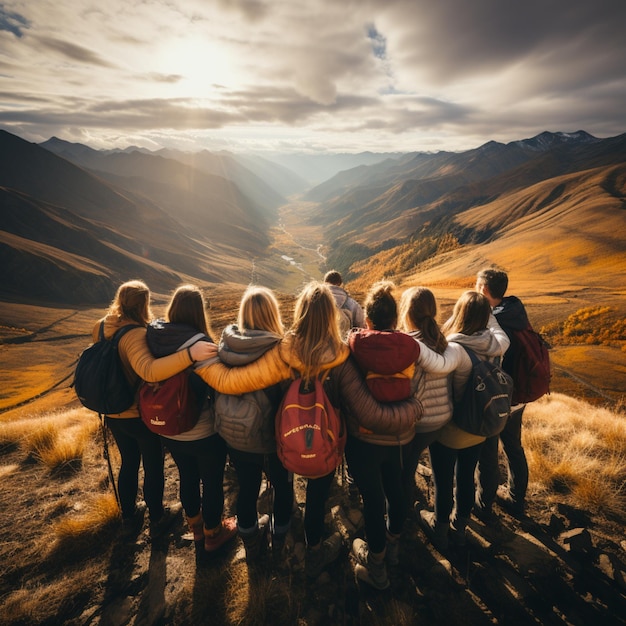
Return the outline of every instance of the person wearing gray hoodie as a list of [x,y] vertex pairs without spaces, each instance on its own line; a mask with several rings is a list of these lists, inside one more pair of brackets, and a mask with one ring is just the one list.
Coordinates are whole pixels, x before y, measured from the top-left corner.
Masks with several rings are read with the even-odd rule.
[[[258,561],[264,547],[266,532],[271,529],[273,551],[277,556],[281,554],[289,528],[293,501],[293,483],[277,456],[274,429],[274,418],[282,397],[281,385],[276,385],[239,395],[217,394],[215,405],[216,429],[227,443],[229,456],[235,468],[239,486],[237,501],[238,532],[245,546],[247,560],[252,563]],[[250,285],[241,298],[237,324],[232,324],[223,329],[218,350],[219,359],[228,366],[243,366],[254,362],[282,340],[284,333],[278,302],[270,289]],[[257,502],[264,472],[274,491],[273,508],[273,524],[268,529],[269,515],[258,517]]]

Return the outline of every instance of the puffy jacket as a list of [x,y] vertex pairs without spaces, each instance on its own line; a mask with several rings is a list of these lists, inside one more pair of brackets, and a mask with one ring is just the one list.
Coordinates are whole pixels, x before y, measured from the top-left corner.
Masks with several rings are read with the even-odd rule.
[[[414,435],[414,424],[421,416],[421,404],[414,398],[403,402],[391,404],[380,404],[372,397],[358,368],[349,358],[349,348],[341,344],[337,354],[329,348],[319,374],[330,372],[323,383],[330,400],[345,416],[348,432],[372,442],[383,445],[408,443]],[[214,359],[197,365],[196,372],[220,393],[241,394],[265,388],[300,374],[305,369],[293,348],[293,336],[287,335],[282,341],[255,361],[242,367],[230,368]],[[359,430],[370,431],[362,434]]]
[[[186,350],[158,359],[153,356],[146,343],[146,327],[138,327],[130,330],[120,340],[118,350],[126,376],[130,383],[138,386],[140,379],[150,382],[158,382],[174,375],[190,366],[192,362]],[[116,331],[125,325],[136,324],[132,320],[120,319],[115,316],[107,315],[104,320],[104,335],[106,339],[112,338]],[[113,418],[135,418],[140,416],[136,398],[134,404],[123,413],[110,415]],[[100,324],[103,320],[98,320],[92,331],[92,338],[94,342],[98,341]]]
[[[281,397],[280,385],[273,386],[239,395],[229,394],[218,394],[215,405],[217,430],[231,448],[246,452],[266,454],[275,452],[276,448],[274,429],[274,419]],[[218,356],[223,363],[230,366],[242,366],[252,363],[274,346],[281,340],[281,336],[268,331],[256,330],[239,330],[236,325],[230,325],[224,329],[219,343]]]
[[[423,433],[434,432],[448,423],[452,417],[453,403],[452,399],[451,374],[459,365],[465,352],[459,344],[449,343],[444,353],[440,355],[428,347],[423,342],[419,341],[420,347],[420,353],[418,364],[424,372],[416,395],[423,405],[423,418],[416,424],[416,433]],[[414,331],[411,335],[419,335],[419,331]]]

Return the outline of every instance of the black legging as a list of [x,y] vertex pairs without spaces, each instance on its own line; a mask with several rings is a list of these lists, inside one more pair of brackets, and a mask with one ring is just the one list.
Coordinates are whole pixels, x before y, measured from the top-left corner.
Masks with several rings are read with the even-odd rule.
[[144,474],[143,495],[149,510],[149,516],[152,521],[159,519],[163,512],[164,473],[163,466],[163,450],[159,436],[149,430],[142,421],[140,417],[132,418],[116,418],[106,417],[106,423],[113,435],[121,456],[121,466],[118,478],[118,489],[123,518],[127,519],[133,516],[135,509],[138,490],[138,474],[140,463],[143,463]]
[[185,441],[163,438],[164,443],[169,450],[179,470],[180,484],[180,498],[187,517],[195,517],[202,509],[202,517],[207,528],[215,528],[221,523],[224,505],[223,477],[227,451],[225,442],[217,433],[199,440]]
[[276,453],[266,454],[254,453],[235,450],[229,447],[229,456],[236,470],[239,486],[239,492],[237,502],[237,514],[239,528],[247,530],[253,528],[257,522],[257,504],[263,471],[266,471],[274,490],[274,498],[273,507],[275,531],[280,534],[288,530],[293,504],[293,483],[289,479],[288,473],[279,460]]
[[388,512],[390,534],[401,534],[407,513],[407,502],[402,481],[402,452],[400,446],[387,446],[371,444],[349,436],[346,447],[346,457],[351,473],[363,499],[363,510],[366,536],[370,551],[374,553],[380,553],[385,549],[387,527],[385,517]]

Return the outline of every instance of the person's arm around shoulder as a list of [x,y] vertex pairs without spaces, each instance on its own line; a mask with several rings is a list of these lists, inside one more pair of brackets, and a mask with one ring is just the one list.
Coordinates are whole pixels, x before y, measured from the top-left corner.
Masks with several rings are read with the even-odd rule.
[[209,364],[199,363],[194,370],[203,380],[220,393],[232,395],[239,395],[268,387],[291,377],[291,368],[282,360],[279,350],[280,343],[276,345],[267,351],[258,359],[246,365],[230,367],[218,360]]
[[143,380],[149,382],[157,382],[170,377],[184,370],[196,361],[209,357],[216,349],[215,345],[204,341],[196,343],[187,350],[182,350],[161,358],[155,358],[149,350],[146,340],[146,328],[140,327],[128,331],[121,339],[119,345],[120,352],[125,355],[136,374]]
[[352,359],[348,359],[332,372],[338,377],[338,382],[342,397],[348,411],[357,418],[360,425],[375,433],[383,435],[393,435],[410,430],[422,416],[422,406],[418,399],[413,397],[406,401],[390,403],[379,403],[372,396],[361,374]]
[[470,357],[464,348],[460,344],[452,343],[452,342],[447,345],[454,346],[458,350],[459,356],[458,364],[452,375],[452,383],[453,401],[458,402],[461,398],[472,369],[472,362]]
[[416,340],[420,348],[420,352],[417,364],[428,373],[437,374],[447,374],[455,370],[459,364],[461,357],[459,348],[462,352],[462,348],[456,344],[449,344],[443,354],[440,354],[431,349],[420,340]]

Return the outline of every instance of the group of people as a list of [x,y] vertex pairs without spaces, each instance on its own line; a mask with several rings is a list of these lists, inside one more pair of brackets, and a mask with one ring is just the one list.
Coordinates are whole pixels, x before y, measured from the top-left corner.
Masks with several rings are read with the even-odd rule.
[[[425,287],[409,287],[396,302],[394,285],[386,280],[372,286],[362,307],[344,290],[339,272],[329,272],[323,281],[306,284],[295,302],[291,326],[285,328],[276,296],[266,287],[250,286],[243,293],[236,322],[226,326],[217,342],[212,334],[206,301],[199,287],[184,284],[173,293],[164,320],[154,324],[148,286],[136,280],[121,284],[104,319],[104,335],[109,339],[122,325],[137,324],[119,341],[119,354],[130,382],[157,382],[192,367],[206,399],[196,426],[178,435],[160,436],[145,427],[137,403],[123,413],[104,417],[122,456],[118,487],[124,533],[131,535],[142,527],[146,505],[153,538],[165,532],[180,510],[180,505],[163,506],[164,477],[163,452],[167,449],[178,467],[182,508],[198,550],[208,555],[239,535],[251,565],[259,561],[271,544],[273,553],[280,555],[289,529],[294,501],[293,478],[277,457],[273,420],[287,385],[297,375],[307,387],[320,378],[331,402],[338,410],[347,431],[345,454],[348,471],[362,498],[365,538],[355,538],[352,545],[356,576],[377,589],[389,588],[388,567],[398,563],[401,532],[415,501],[415,472],[422,453],[429,451],[435,487],[434,510],[416,510],[419,520],[436,549],[465,544],[465,528],[472,512],[489,521],[497,497],[515,514],[523,514],[529,472],[521,443],[522,406],[514,407],[503,433],[488,440],[462,431],[452,421],[453,405],[461,397],[472,367],[467,347],[482,359],[503,360],[505,370],[512,329],[527,325],[525,309],[517,297],[504,295],[509,281],[505,272],[491,268],[478,273],[475,289],[461,294],[449,319],[439,327],[435,295]],[[335,472],[307,480],[304,514],[305,572],[312,579],[339,556],[343,540],[338,532],[325,536],[324,517]],[[253,438],[239,436],[228,418],[229,398],[248,397],[265,409]],[[224,470],[227,458],[235,469],[238,485],[235,517],[224,517]],[[267,514],[259,516],[257,503],[264,473],[274,489],[272,525]],[[508,483],[500,485],[498,454],[500,440],[509,461]],[[137,503],[139,463],[144,468],[143,503]],[[350,331],[342,330],[341,317],[348,316]],[[93,338],[96,342],[100,321],[94,327]]]

